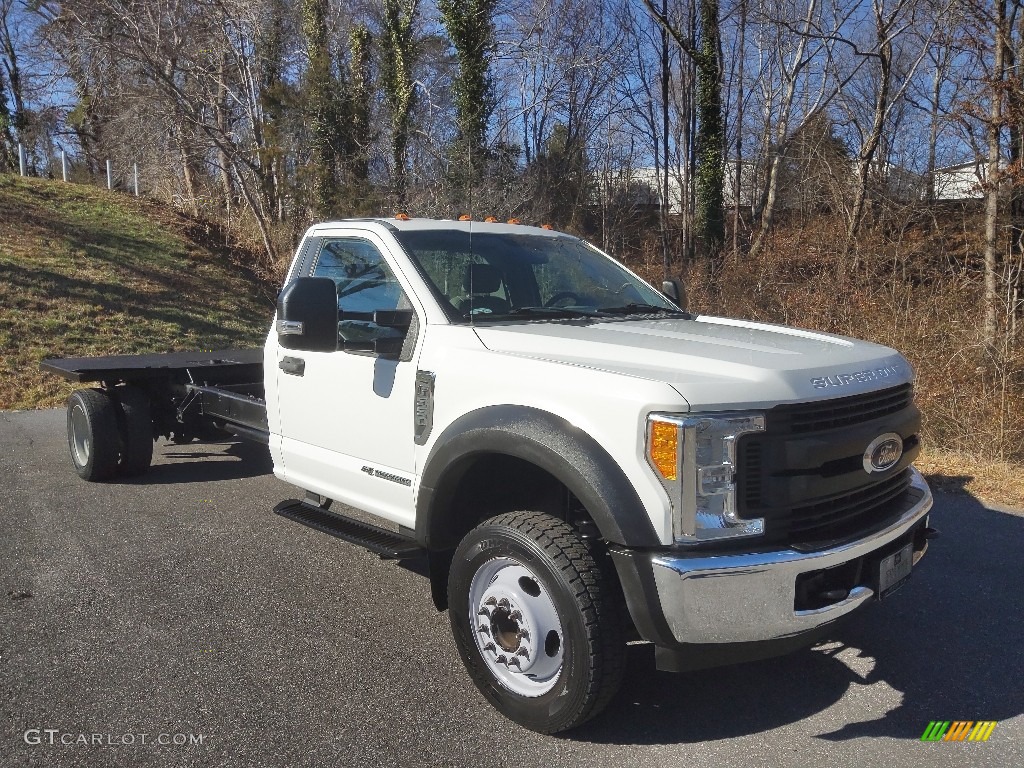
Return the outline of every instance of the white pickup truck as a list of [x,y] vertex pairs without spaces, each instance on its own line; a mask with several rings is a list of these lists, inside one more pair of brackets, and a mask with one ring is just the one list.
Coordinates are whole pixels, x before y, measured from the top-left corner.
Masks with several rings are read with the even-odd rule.
[[[605,707],[620,684],[628,640],[652,642],[658,668],[677,671],[766,657],[809,645],[842,618],[902,586],[928,547],[931,493],[911,463],[919,451],[919,417],[909,363],[893,349],[832,335],[685,312],[672,281],[658,291],[593,246],[550,229],[508,224],[398,218],[325,222],[308,229],[293,260],[264,350],[47,360],[42,367],[77,381],[100,383],[68,399],[68,441],[75,470],[89,481],[146,471],[157,436],[183,442],[225,431],[268,443],[277,477],[305,491],[305,499],[281,502],[276,512],[392,558],[427,558],[435,606],[449,611],[455,643],[476,686],[499,711],[527,728],[551,733],[580,725]],[[387,523],[374,525],[330,509],[335,500]]]

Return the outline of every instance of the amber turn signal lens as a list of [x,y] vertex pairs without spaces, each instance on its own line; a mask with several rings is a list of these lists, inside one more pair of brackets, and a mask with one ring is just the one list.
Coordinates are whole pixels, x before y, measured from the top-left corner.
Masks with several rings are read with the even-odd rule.
[[678,426],[672,423],[652,420],[648,450],[651,462],[665,480],[676,481],[678,474]]

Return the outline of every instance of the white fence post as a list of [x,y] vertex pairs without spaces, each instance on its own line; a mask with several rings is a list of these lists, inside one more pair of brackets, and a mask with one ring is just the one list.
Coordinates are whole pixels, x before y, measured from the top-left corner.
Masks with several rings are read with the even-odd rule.
[[108,190],[112,190],[112,169],[111,160],[107,158],[106,163],[107,185]]
[[62,177],[64,182],[67,182],[68,178],[66,155],[65,150],[61,149],[61,155]]
[[25,155],[23,146],[19,141],[18,145],[19,165],[20,176],[24,177],[26,175],[25,166]]
[[133,163],[134,181],[134,193],[137,198],[139,195],[138,168],[137,163]]

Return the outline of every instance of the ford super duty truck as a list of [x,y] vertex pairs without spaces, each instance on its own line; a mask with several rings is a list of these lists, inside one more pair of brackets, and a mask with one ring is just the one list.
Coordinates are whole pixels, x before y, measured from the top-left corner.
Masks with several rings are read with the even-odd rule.
[[[526,728],[554,733],[583,723],[605,707],[621,682],[627,641],[650,641],[659,669],[679,671],[766,657],[811,644],[843,618],[902,586],[928,547],[931,493],[912,463],[920,448],[911,367],[895,350],[845,337],[685,312],[677,282],[656,290],[591,244],[549,229],[509,224],[398,218],[320,223],[307,231],[293,260],[264,349],[46,360],[43,368],[96,387],[74,391],[68,402],[68,443],[77,474],[94,482],[147,471],[157,437],[183,442],[226,432],[268,443],[276,476],[304,491],[304,498],[279,503],[277,513],[394,559],[425,558],[436,608],[448,610],[456,645],[476,686],[497,709]],[[335,501],[373,516],[380,526],[330,507]]]

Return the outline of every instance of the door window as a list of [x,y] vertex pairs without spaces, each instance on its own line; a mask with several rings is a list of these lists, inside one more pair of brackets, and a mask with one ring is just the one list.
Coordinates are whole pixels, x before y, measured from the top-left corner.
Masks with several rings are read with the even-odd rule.
[[412,308],[398,282],[377,248],[368,241],[355,238],[325,238],[315,262],[312,276],[332,278],[337,285],[339,309],[344,313],[339,321],[339,340],[349,342],[365,342],[387,338],[401,338],[404,334],[401,330],[379,326],[373,322],[373,311]]

